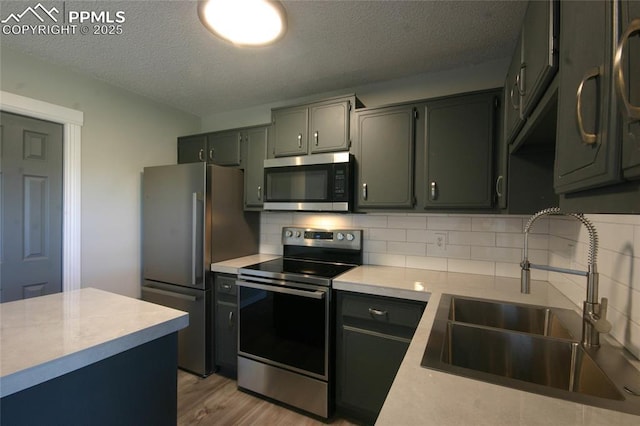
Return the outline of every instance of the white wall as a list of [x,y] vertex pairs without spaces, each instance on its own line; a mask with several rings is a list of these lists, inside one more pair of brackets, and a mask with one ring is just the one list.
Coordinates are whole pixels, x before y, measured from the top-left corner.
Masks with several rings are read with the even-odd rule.
[[[523,243],[523,229],[529,216],[442,214],[326,214],[263,212],[261,216],[260,252],[282,254],[280,229],[284,226],[295,225],[334,229],[342,227],[363,229],[365,264],[371,264],[512,277],[519,278]],[[599,236],[598,264],[600,275],[600,296],[609,298],[609,320],[613,325],[612,335],[640,359],[640,215],[586,215],[595,223]],[[582,225],[574,219],[542,218],[535,223],[529,239],[529,260],[533,263],[548,264],[568,268],[586,270],[588,246],[588,234]],[[532,279],[548,280],[580,308],[586,296],[586,278],[582,277],[532,270]],[[436,244],[440,235],[444,238],[445,246],[440,248]]]
[[9,92],[82,111],[84,115],[84,125],[82,129],[82,214],[82,286],[95,287],[129,296],[138,297],[140,291],[141,261],[140,256],[141,175],[144,166],[176,163],[176,136],[199,132],[201,123],[199,118],[105,83],[3,47],[0,53],[0,89]]
[[502,87],[510,59],[505,59],[459,69],[417,75],[409,77],[362,86],[347,88],[337,91],[323,93],[301,98],[285,100],[240,110],[230,111],[210,115],[202,117],[202,131],[214,131],[269,123],[271,119],[271,108],[305,103],[322,99],[329,97],[355,93],[363,104],[367,107],[372,107],[448,95],[458,93]]

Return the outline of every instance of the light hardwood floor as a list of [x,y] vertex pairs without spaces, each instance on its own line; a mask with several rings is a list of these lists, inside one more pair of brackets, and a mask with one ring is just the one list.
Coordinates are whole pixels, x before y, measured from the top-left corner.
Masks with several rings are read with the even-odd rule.
[[[327,424],[286,408],[238,390],[235,381],[220,375],[213,374],[204,379],[178,369],[178,425],[214,425],[218,426],[231,425],[247,425],[310,426]],[[334,418],[328,424],[339,426],[354,426],[355,424],[340,418]]]

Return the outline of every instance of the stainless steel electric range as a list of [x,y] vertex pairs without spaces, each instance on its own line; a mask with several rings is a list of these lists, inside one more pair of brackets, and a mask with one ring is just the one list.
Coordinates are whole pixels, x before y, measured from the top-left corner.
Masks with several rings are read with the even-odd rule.
[[326,230],[286,227],[282,231],[283,257],[241,268],[238,277],[238,387],[260,394],[324,418],[330,417],[333,409],[333,332],[332,279],[362,263],[362,230]]

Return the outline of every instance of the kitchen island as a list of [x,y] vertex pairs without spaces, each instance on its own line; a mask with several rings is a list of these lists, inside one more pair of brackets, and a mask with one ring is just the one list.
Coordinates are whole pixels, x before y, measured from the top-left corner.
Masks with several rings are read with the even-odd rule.
[[188,325],[188,315],[184,312],[91,288],[83,289],[1,304],[0,317],[0,424],[176,424],[177,363],[177,331]]

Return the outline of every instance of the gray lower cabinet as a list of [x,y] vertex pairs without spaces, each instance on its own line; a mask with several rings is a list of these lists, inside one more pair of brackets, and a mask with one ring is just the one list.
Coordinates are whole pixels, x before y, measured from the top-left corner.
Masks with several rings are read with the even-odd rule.
[[214,281],[215,293],[215,362],[221,373],[235,377],[237,370],[237,316],[238,312],[237,307],[237,298],[236,275],[216,273]]
[[419,131],[416,139],[425,145],[423,149],[419,150],[422,154],[418,161],[422,161],[423,174],[416,184],[419,198],[418,202],[424,209],[439,208],[459,209],[492,207],[494,196],[493,164],[497,130],[497,120],[501,90],[452,97],[428,102],[419,109]]
[[380,209],[412,209],[415,203],[413,184],[415,131],[415,109],[412,104],[392,107],[376,108],[359,110],[355,114],[356,129],[355,144],[355,157],[358,177],[356,190],[357,210],[362,211]]
[[244,159],[244,189],[245,209],[252,210],[261,209],[263,205],[264,181],[264,161],[267,155],[267,149],[269,130],[269,126],[263,126],[254,128],[247,129],[242,132],[243,136],[243,148],[245,152]]
[[391,298],[337,291],[336,352],[336,407],[339,413],[367,424],[373,424],[378,415],[426,306],[425,302],[417,302]]
[[554,185],[557,193],[568,193],[618,182],[621,178],[620,166],[621,150],[617,132],[618,112],[612,90],[612,51],[615,13],[618,3],[610,1],[566,1],[561,3],[560,71],[559,76],[556,153]]

